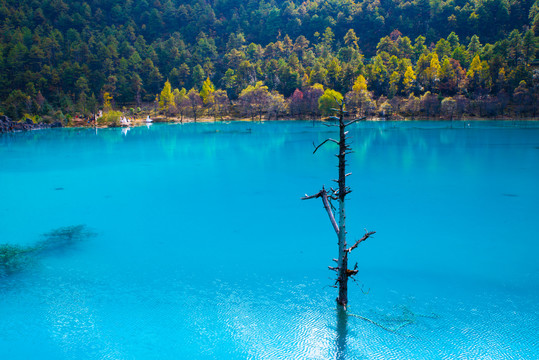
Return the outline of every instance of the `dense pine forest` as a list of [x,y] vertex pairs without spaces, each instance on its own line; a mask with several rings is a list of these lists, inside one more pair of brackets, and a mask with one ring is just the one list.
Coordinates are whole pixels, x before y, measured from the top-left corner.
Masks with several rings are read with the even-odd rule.
[[32,118],[36,121],[67,121],[75,116],[89,116],[101,109],[132,114],[149,109],[159,110],[162,116],[184,118],[238,116],[257,118],[299,118],[325,116],[334,96],[345,97],[348,110],[358,115],[393,117],[453,117],[536,116],[539,100],[539,67],[535,57],[538,44],[539,0],[289,0],[285,1],[223,0],[105,0],[70,1],[64,0],[0,0],[0,112],[14,119]]

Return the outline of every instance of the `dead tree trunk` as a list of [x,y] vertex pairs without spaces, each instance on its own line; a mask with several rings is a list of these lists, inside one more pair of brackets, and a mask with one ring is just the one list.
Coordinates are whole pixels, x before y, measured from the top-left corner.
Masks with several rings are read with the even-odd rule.
[[[322,146],[328,142],[333,142],[339,146],[338,159],[338,180],[333,180],[338,183],[338,188],[334,189],[330,188],[330,193],[323,187],[317,194],[303,197],[303,200],[315,198],[321,198],[325,209],[338,238],[338,258],[333,260],[337,263],[337,267],[329,267],[330,270],[336,271],[337,275],[335,285],[339,290],[336,302],[346,310],[348,302],[348,279],[357,274],[357,262],[353,270],[348,269],[348,254],[356,248],[362,242],[375,233],[366,231],[363,237],[356,241],[352,246],[348,247],[346,239],[346,225],[345,202],[346,195],[350,193],[351,189],[346,186],[346,177],[352,174],[346,172],[346,155],[351,152],[351,148],[347,143],[348,138],[347,135],[346,127],[356,122],[365,118],[344,122],[344,101],[339,101],[336,99],[339,109],[333,109],[338,113],[339,117],[332,117],[331,119],[338,120],[338,125],[329,125],[339,127],[339,141],[329,138],[325,140],[315,148],[314,153]],[[338,213],[339,221],[337,225],[330,200],[338,200]]]

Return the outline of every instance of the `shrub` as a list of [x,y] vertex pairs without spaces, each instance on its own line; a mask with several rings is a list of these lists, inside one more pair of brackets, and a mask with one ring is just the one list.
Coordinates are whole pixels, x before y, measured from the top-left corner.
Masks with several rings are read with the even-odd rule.
[[122,113],[119,111],[109,111],[105,113],[104,113],[102,117],[98,118],[98,123],[101,125],[106,125],[111,127],[115,127],[119,126],[120,120]]

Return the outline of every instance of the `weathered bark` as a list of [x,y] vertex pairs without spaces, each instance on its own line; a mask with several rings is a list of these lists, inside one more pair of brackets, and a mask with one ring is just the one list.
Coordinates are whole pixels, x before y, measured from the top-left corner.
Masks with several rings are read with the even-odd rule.
[[344,115],[344,103],[340,104],[339,117],[339,132],[340,130],[338,159],[339,161],[338,170],[339,174],[338,183],[339,187],[338,191],[339,211],[339,223],[338,244],[339,250],[338,265],[339,271],[338,269],[339,292],[337,302],[345,308],[348,302],[348,292],[347,288],[348,274],[348,260],[346,250],[346,226],[345,222],[346,218],[345,211],[345,197],[347,193],[345,172],[346,162],[345,158],[346,152],[349,148],[346,144],[346,138],[345,127],[343,119]]
[[[339,148],[338,156],[338,190],[331,189],[329,196],[324,187],[315,195],[302,197],[302,199],[322,198],[323,204],[338,238],[338,258],[334,259],[337,263],[337,267],[328,267],[337,272],[337,276],[336,283],[339,289],[336,301],[345,311],[348,303],[348,279],[358,273],[357,266],[352,270],[348,269],[348,254],[375,232],[366,232],[364,236],[353,244],[349,249],[346,240],[346,224],[345,201],[346,195],[352,191],[346,185],[346,177],[350,175],[346,173],[346,155],[352,150],[347,143],[347,134],[346,127],[361,119],[354,120],[347,123],[344,122],[344,102],[338,102],[339,108],[335,110],[338,112],[339,118],[333,117],[333,119],[338,120],[339,134],[339,140],[327,139],[315,148],[314,153],[323,145],[328,142],[332,142],[338,144]],[[330,203],[330,199],[337,200],[339,204],[338,211],[338,216],[339,220],[337,225]]]

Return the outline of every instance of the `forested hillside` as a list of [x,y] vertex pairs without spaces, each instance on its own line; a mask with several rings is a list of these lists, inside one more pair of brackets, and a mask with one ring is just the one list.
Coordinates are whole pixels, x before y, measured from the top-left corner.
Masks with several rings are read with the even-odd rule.
[[319,96],[333,90],[346,95],[349,108],[361,113],[398,113],[411,116],[430,116],[445,112],[490,116],[509,112],[535,116],[539,84],[535,61],[539,20],[539,0],[316,0],[306,1],[202,0],[134,1],[102,0],[74,1],[52,0],[0,0],[0,111],[16,119],[36,114],[46,119],[78,113],[89,114],[104,106],[118,109],[154,104],[157,93],[161,109],[168,114],[184,113],[196,116],[199,111],[221,116],[232,108],[246,115],[317,116]]

